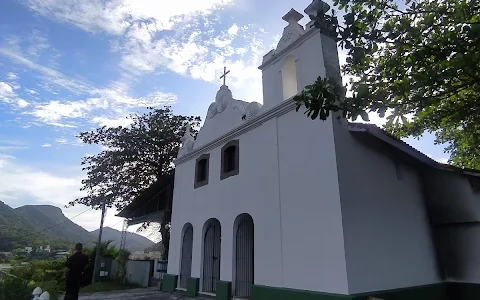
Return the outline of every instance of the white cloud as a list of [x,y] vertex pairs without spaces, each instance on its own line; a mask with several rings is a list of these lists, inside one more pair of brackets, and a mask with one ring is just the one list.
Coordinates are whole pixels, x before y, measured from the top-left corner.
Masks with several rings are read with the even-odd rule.
[[27,108],[25,107],[29,106],[29,102],[26,102],[28,101],[22,99],[18,99],[17,102],[17,106],[20,108]]
[[24,108],[28,106],[30,104],[26,100],[19,98],[14,89],[13,85],[10,83],[4,82],[0,82],[0,101],[16,106],[18,108]]
[[13,87],[9,84],[5,82],[0,82],[0,97],[4,97],[5,98],[10,97],[14,95]]
[[19,78],[18,75],[12,72],[9,72],[7,75],[7,79],[11,80],[15,80]]
[[47,143],[43,144],[42,143],[41,147],[48,148],[48,147],[52,147],[52,145]]
[[123,35],[127,29],[145,20],[151,20],[150,24],[151,30],[158,31],[171,29],[179,17],[187,15],[202,14],[210,14],[212,10],[232,4],[233,0],[185,0],[180,4],[174,1],[129,0],[103,1],[99,0],[81,1],[57,0],[28,0],[27,5],[32,9],[44,15],[63,22],[71,23],[87,31],[94,32],[100,31],[113,35]]
[[91,121],[91,122],[99,125],[100,126],[113,127],[117,127],[121,126],[126,127],[132,124],[132,119],[125,117],[112,118],[104,117],[94,117]]
[[[0,199],[14,208],[23,205],[24,201],[28,200],[28,204],[49,205],[53,205],[61,208],[64,214],[78,224],[91,231],[99,227],[100,221],[100,212],[92,210],[82,213],[89,208],[81,205],[70,208],[65,208],[69,201],[73,200],[78,197],[84,196],[84,192],[80,191],[82,177],[80,173],[74,174],[70,172],[66,176],[44,172],[22,164],[14,157],[0,153]],[[122,226],[122,218],[115,217],[116,211],[113,209],[109,209],[106,216],[105,225],[121,230]],[[128,231],[135,231],[136,227],[131,227]]]
[[99,89],[95,90],[96,96],[85,100],[69,101],[52,100],[46,103],[37,104],[33,110],[29,113],[37,118],[37,120],[43,123],[55,126],[64,127],[75,127],[75,120],[89,120],[90,122],[105,125],[124,124],[128,124],[128,120],[118,121],[126,116],[135,108],[144,108],[152,106],[159,106],[167,104],[172,104],[176,102],[176,95],[169,93],[155,92],[142,97],[131,97],[124,91],[120,89],[110,88],[105,89]]
[[67,204],[67,202],[83,195],[79,190],[82,178],[80,174],[74,175],[70,174],[66,176],[53,175],[18,163],[14,157],[0,154],[0,199],[23,201],[31,199],[35,202],[47,204],[53,204],[60,206]]
[[27,58],[17,51],[13,50],[12,47],[0,47],[0,54],[10,59],[14,62],[25,66],[31,69],[40,72],[44,76],[46,81],[53,83],[69,90],[76,93],[88,93],[95,88],[90,85],[77,79],[71,78],[54,69],[46,67],[42,65],[38,64]]
[[47,37],[37,30],[33,30],[33,31],[29,38],[29,46],[27,50],[27,54],[28,53],[30,57],[39,57],[42,52],[50,48],[50,45],[48,40]]
[[64,145],[68,144],[68,140],[66,138],[63,137],[55,139],[55,141],[57,144]]
[[239,29],[239,27],[235,24],[234,24],[228,29],[227,33],[228,31],[228,34],[232,35],[236,35],[238,33]]
[[183,0],[181,6],[174,2],[142,0],[130,0],[74,2],[66,0],[28,0],[28,7],[57,21],[70,23],[89,32],[104,32],[111,36],[112,50],[121,54],[120,66],[124,72],[137,77],[165,70],[204,81],[218,83],[221,70],[225,64],[232,70],[228,83],[234,92],[241,91],[236,97],[248,101],[261,101],[261,72],[257,69],[263,55],[269,51],[271,35],[252,25],[244,26],[233,24],[224,29],[217,29],[226,23],[221,23],[218,14],[221,8],[233,5],[234,0]]
[[92,109],[93,103],[78,101],[74,102],[70,101],[66,102],[63,102],[56,100],[48,102],[47,104],[38,104],[32,114],[44,123],[52,125],[55,124],[59,124],[59,121],[65,118],[79,118],[87,116],[88,111]]

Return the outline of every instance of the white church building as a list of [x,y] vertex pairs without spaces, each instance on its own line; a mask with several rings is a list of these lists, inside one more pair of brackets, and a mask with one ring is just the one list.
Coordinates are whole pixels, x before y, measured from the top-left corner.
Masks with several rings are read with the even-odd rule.
[[[305,16],[292,9],[283,17],[288,23],[276,48],[265,55],[260,69],[263,76],[263,104],[236,100],[226,85],[221,86],[213,103],[209,106],[203,126],[195,139],[187,132],[175,163],[175,171],[168,270],[162,288],[169,292],[185,292],[191,296],[214,297],[218,299],[287,300],[366,299],[371,296],[382,299],[427,300],[480,299],[480,174],[439,163],[373,125],[348,122],[334,117],[324,121],[309,119],[302,111],[296,112],[292,97],[320,76],[338,76],[339,65],[336,41],[308,24],[304,27],[297,22]],[[323,2],[315,1],[304,11],[311,16]]]

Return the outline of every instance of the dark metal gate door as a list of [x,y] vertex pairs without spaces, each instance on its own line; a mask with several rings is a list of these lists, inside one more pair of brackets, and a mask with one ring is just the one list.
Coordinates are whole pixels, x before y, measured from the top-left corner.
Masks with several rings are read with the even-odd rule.
[[220,262],[221,240],[221,230],[220,225],[218,221],[211,223],[207,229],[204,239],[204,252],[203,275],[203,291],[207,292],[216,293],[216,285],[220,278]]
[[187,279],[191,276],[192,258],[193,236],[193,228],[190,224],[186,229],[183,236],[182,243],[181,267],[180,274],[180,288],[187,288]]
[[236,297],[243,298],[250,298],[251,287],[254,282],[254,225],[251,217],[244,217],[240,222],[236,234],[236,266],[235,287],[234,289]]

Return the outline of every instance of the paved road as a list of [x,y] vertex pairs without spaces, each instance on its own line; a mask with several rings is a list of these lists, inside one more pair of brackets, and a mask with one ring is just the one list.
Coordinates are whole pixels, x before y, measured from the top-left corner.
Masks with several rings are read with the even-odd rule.
[[151,289],[135,289],[137,290],[124,291],[105,293],[98,293],[87,295],[81,295],[79,300],[119,300],[117,299],[126,300],[194,300],[190,298],[172,294],[164,293]]

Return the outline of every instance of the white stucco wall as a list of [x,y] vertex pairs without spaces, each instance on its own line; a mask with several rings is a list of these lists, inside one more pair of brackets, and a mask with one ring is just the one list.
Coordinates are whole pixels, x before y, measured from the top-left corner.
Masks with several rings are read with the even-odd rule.
[[339,196],[335,150],[333,139],[332,120],[322,122],[318,120],[312,121],[301,112],[292,111],[278,119],[279,176],[280,186],[283,269],[284,287],[347,294],[347,284],[341,210]]
[[240,168],[239,175],[220,181],[221,146],[210,151],[210,172],[208,185],[194,190],[194,179],[195,159],[177,165],[173,206],[172,227],[168,272],[179,275],[181,231],[186,222],[192,223],[194,234],[192,276],[202,278],[202,228],[208,219],[217,218],[222,225],[221,254],[221,280],[231,281],[233,277],[233,227],[236,216],[246,212],[252,216],[255,224],[255,284],[337,293],[347,293],[347,282],[340,207],[331,123],[308,120],[301,112],[292,111],[286,114],[269,120],[239,137]]
[[293,56],[296,62],[298,93],[307,85],[312,83],[320,76],[325,77],[326,72],[323,58],[322,43],[319,29],[313,29],[308,31],[300,38],[261,66],[263,82],[263,101],[264,109],[268,109],[273,107],[283,101],[283,93],[282,70],[285,58]]
[[391,151],[382,146],[381,142],[373,138],[367,142],[353,137],[344,126],[338,125],[335,132],[340,189],[349,289],[350,294],[372,291],[392,289],[438,283],[440,278],[436,260],[436,256],[420,178],[415,169],[399,160],[401,179],[398,179]]

